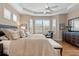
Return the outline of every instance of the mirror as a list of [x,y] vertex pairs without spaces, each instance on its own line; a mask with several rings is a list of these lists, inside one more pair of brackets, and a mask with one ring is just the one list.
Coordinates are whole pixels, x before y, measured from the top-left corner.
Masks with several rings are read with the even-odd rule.
[[69,26],[70,26],[72,27],[68,30],[71,31],[79,31],[79,17],[72,19],[67,22],[69,22]]

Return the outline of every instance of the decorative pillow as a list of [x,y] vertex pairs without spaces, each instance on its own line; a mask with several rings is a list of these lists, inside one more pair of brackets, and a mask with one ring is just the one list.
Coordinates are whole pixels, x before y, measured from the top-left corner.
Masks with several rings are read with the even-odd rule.
[[26,32],[26,35],[29,36],[32,34],[30,32]]
[[8,39],[11,40],[15,39],[20,38],[19,32],[17,31],[12,30],[10,29],[6,29],[8,30],[3,30],[3,31]]
[[7,40],[9,39],[5,36],[1,36],[0,39],[1,40]]
[[20,36],[21,38],[26,37],[27,37],[27,36],[24,30],[20,30]]
[[10,34],[11,33],[13,39],[17,39],[21,37],[20,36],[19,31],[11,30],[9,29]]
[[9,39],[7,40],[12,40],[13,38],[11,32],[8,30],[2,30],[5,34],[5,36]]

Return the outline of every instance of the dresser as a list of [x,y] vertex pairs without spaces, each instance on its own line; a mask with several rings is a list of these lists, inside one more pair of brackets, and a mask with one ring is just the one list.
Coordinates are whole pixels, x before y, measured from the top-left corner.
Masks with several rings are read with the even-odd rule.
[[63,32],[63,40],[69,43],[74,45],[75,46],[79,47],[79,32]]

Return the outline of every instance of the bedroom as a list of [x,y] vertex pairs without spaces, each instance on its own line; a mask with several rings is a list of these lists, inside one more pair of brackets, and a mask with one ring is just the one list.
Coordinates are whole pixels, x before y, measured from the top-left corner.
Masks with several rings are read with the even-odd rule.
[[[41,56],[45,55],[49,56],[51,55],[62,56],[60,55],[64,56],[67,55],[65,56],[70,56],[74,55],[79,56],[79,49],[78,46],[79,47],[79,43],[78,43],[77,47],[72,45],[71,43],[70,45],[69,39],[71,38],[67,38],[68,40],[69,43],[67,43],[66,41],[68,41],[63,38],[66,35],[68,37],[65,32],[66,32],[70,31],[70,35],[71,33],[71,29],[73,33],[74,32],[77,32],[78,28],[79,29],[78,25],[78,21],[74,21],[69,22],[69,20],[78,19],[79,15],[78,13],[79,11],[79,4],[77,3],[0,3],[0,28],[1,32],[4,32],[5,34],[7,38],[6,38],[7,40],[3,39],[1,35],[0,41],[2,47],[2,42],[3,44],[3,50],[2,48],[0,49],[4,51],[3,52],[1,50],[1,53],[6,52],[5,53],[5,54],[17,56],[18,55],[20,56],[21,55],[25,56],[30,55],[34,56],[35,55],[43,55]],[[11,45],[10,49],[10,51],[6,51],[6,49],[4,50],[4,48],[5,48],[9,49],[7,45],[10,44]],[[12,40],[11,34],[15,38],[22,37],[20,38],[18,39],[20,40]],[[16,36],[19,34],[15,34],[15,31],[14,30],[20,31],[19,36]],[[39,47],[45,51],[41,50],[40,54],[39,51],[40,51]],[[36,41],[32,40],[26,40],[28,39],[35,39],[35,40]],[[28,47],[24,45],[27,43],[26,42],[28,43]],[[75,25],[72,23],[76,22],[77,25]],[[49,31],[52,34],[50,35],[49,36]],[[22,45],[21,46],[17,48],[17,46],[20,46],[18,45]],[[12,32],[10,34],[8,31]],[[40,40],[36,40],[36,39],[40,39],[42,40]],[[25,52],[24,51],[29,53],[27,54],[28,53],[23,53]],[[78,38],[77,41],[77,42],[79,42]],[[25,32],[27,32],[27,36],[26,34]],[[47,39],[45,40],[43,40],[41,39],[43,39]],[[46,42],[50,42],[50,44],[48,43]],[[72,26],[73,28],[69,27]],[[5,33],[6,32],[8,32],[9,33]],[[65,43],[64,41],[63,43],[64,39],[65,41]],[[10,42],[8,43],[8,40]],[[20,44],[21,42],[23,44]],[[17,52],[17,53],[14,52],[18,51]],[[74,51],[74,53],[71,52]],[[64,33],[63,35],[61,34]],[[35,47],[36,49],[33,48]],[[20,49],[22,50],[17,50]],[[33,53],[36,52],[35,54]],[[33,47],[32,45],[33,43]],[[48,48],[49,46],[49,50]],[[72,51],[71,49],[72,47]],[[77,27],[74,27],[75,26]],[[22,39],[24,40],[21,40]],[[13,43],[11,44],[10,43]],[[18,44],[15,44],[16,43]],[[26,50],[28,51],[25,51]],[[37,51],[34,51],[35,50]]]

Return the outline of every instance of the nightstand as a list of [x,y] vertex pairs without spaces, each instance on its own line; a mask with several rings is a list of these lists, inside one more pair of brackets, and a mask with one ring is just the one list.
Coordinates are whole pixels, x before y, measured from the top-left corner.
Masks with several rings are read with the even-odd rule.
[[0,43],[0,56],[2,56],[3,52],[3,45],[4,44]]

